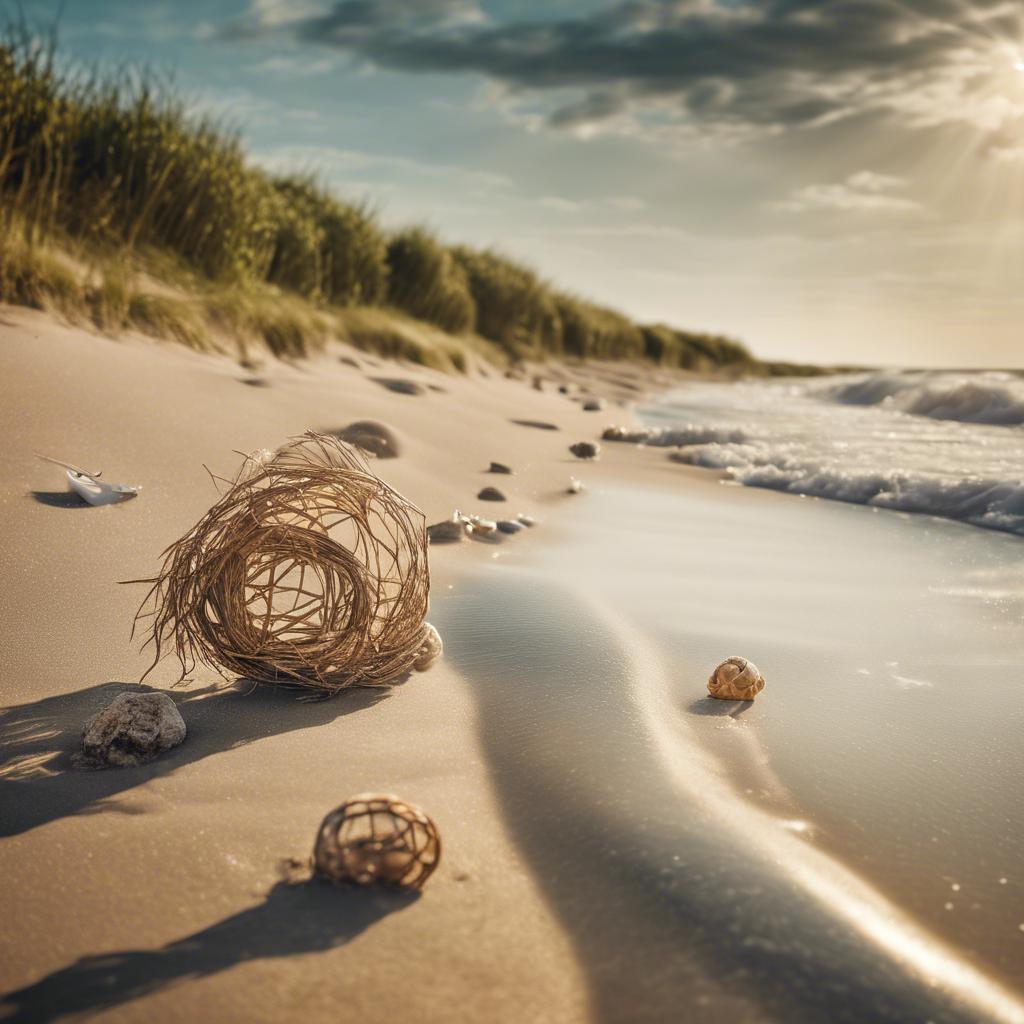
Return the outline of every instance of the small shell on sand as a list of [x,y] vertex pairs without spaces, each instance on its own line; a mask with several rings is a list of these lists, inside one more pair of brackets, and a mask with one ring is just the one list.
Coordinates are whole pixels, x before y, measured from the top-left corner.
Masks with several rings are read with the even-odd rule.
[[497,531],[497,523],[477,515],[469,516],[469,526],[470,532],[484,536],[491,535]]
[[167,694],[160,692],[138,692],[128,691],[120,694],[84,724],[82,739],[83,752],[90,761],[121,767],[134,766],[148,761],[183,742],[186,736],[186,726],[174,702]]
[[578,479],[574,477],[570,477],[567,493],[572,494],[576,494],[581,493],[584,489],[583,483]]
[[423,622],[423,638],[416,661],[413,662],[413,668],[417,671],[426,671],[443,655],[443,642],[436,628],[428,622]]
[[512,474],[512,469],[508,466],[499,462],[492,461],[487,472],[499,474]]
[[515,520],[499,520],[496,525],[499,532],[506,534],[514,534],[524,529],[524,524]]
[[596,442],[580,441],[569,446],[570,452],[578,458],[590,460],[595,459],[600,455],[600,447]]
[[707,682],[708,691],[712,697],[725,700],[752,701],[765,686],[765,680],[755,665],[743,657],[731,656],[717,666]]
[[527,514],[519,513],[516,518],[519,523],[528,528],[532,527],[537,524],[535,518]]
[[482,489],[477,496],[479,500],[492,501],[498,502],[507,500],[503,492],[493,486],[489,486]]

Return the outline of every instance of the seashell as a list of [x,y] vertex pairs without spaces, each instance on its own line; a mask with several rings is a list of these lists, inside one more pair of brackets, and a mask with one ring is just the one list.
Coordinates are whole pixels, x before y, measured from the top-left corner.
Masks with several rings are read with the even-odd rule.
[[413,668],[417,671],[426,671],[443,655],[443,642],[436,628],[428,622],[423,622],[423,639],[417,655],[417,659],[413,663]]
[[436,868],[441,856],[440,835],[434,822],[418,807],[389,794],[359,794],[348,799],[324,818],[316,837],[313,861],[316,874],[329,881],[362,884],[377,884],[401,888],[421,888]]
[[708,691],[712,697],[725,700],[751,701],[765,686],[765,680],[755,665],[743,657],[731,656],[718,665],[707,682]]
[[583,483],[578,479],[574,477],[570,477],[567,493],[574,494],[581,493],[584,489]]
[[519,513],[516,518],[519,523],[528,528],[530,528],[536,525],[536,520],[531,516],[523,513]]
[[492,534],[497,530],[497,524],[495,521],[486,519],[477,515],[469,516],[470,532],[486,536]]

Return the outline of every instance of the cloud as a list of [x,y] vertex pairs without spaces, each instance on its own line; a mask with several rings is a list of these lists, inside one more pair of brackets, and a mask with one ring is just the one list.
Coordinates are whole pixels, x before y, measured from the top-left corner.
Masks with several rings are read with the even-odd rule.
[[312,60],[295,55],[288,56],[280,55],[269,57],[252,66],[249,70],[258,73],[270,73],[293,77],[304,77],[328,73],[335,69],[335,62],[327,57]]
[[903,196],[890,194],[909,185],[906,179],[865,170],[852,174],[842,182],[831,184],[813,184],[796,189],[787,199],[769,204],[770,208],[782,212],[802,213],[811,211],[889,213],[899,214],[917,212],[922,209],[919,203]]
[[636,196],[613,196],[596,199],[584,200],[569,199],[561,196],[548,195],[540,198],[539,204],[546,208],[565,213],[594,212],[603,209],[629,213],[644,210],[647,205],[645,201]]
[[283,33],[291,38],[344,50],[382,67],[413,73],[475,73],[502,87],[508,109],[522,108],[529,123],[585,134],[608,130],[654,138],[696,134],[734,140],[814,128],[862,115],[886,116],[914,128],[960,123],[991,131],[1024,114],[1024,91],[1000,80],[1020,58],[995,40],[1019,38],[1024,23],[1017,5],[998,0],[621,0],[572,16],[509,20],[486,14],[475,0],[341,0],[328,7],[295,6],[279,0],[255,0],[248,13],[222,29],[223,36]]

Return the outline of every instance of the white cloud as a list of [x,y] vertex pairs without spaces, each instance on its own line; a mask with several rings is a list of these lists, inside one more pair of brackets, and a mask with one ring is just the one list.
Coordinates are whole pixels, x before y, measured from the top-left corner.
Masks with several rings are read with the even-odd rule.
[[769,208],[782,212],[800,213],[814,211],[884,213],[898,214],[916,212],[922,209],[919,203],[905,196],[891,194],[907,187],[910,183],[904,178],[864,170],[854,173],[840,183],[807,185],[794,190],[787,199],[770,203]]

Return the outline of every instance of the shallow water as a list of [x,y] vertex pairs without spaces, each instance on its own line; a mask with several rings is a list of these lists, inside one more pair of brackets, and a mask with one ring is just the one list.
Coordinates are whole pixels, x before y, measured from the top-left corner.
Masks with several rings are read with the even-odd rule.
[[[602,1020],[658,1020],[673,1005],[695,1020],[1021,1020],[1024,1009],[984,980],[990,974],[1019,995],[1024,987],[1024,802],[1019,745],[1024,710],[1022,540],[934,519],[706,487],[680,488],[679,493],[597,488],[574,507],[572,539],[537,550],[526,567],[495,565],[438,606],[451,655],[477,686],[483,736],[512,830],[589,966]],[[703,686],[711,666],[733,652],[753,658],[768,678],[768,690],[751,706],[711,702]]]
[[674,447],[673,458],[681,462],[723,470],[741,484],[910,512],[929,513],[997,530],[1024,534],[1024,378],[1006,373],[889,372],[828,378],[728,383],[693,382],[639,411],[654,432],[647,442]]

